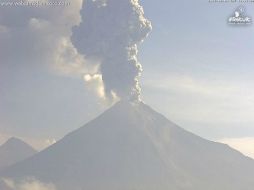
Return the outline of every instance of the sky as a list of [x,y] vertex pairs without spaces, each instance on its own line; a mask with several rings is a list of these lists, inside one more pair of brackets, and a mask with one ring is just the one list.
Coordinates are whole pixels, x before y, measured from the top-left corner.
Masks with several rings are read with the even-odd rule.
[[[248,155],[254,157],[254,91],[253,87],[254,75],[253,55],[254,43],[254,30],[253,25],[245,26],[232,26],[227,23],[227,18],[233,15],[238,6],[244,6],[246,15],[253,17],[254,3],[212,3],[207,0],[181,1],[158,0],[154,1],[141,0],[140,2],[144,9],[146,18],[152,22],[153,30],[139,47],[139,53],[138,57],[143,69],[140,81],[142,100],[175,123],[189,131],[208,139],[226,143]],[[30,143],[39,150],[60,139],[69,132],[75,130],[97,116],[111,105],[100,96],[99,92],[94,86],[102,85],[97,82],[85,83],[82,75],[88,70],[82,65],[86,61],[77,51],[71,41],[72,28],[80,23],[82,19],[79,12],[82,4],[82,0],[72,0],[70,6],[20,7],[0,7],[0,144],[11,136],[16,136]]]

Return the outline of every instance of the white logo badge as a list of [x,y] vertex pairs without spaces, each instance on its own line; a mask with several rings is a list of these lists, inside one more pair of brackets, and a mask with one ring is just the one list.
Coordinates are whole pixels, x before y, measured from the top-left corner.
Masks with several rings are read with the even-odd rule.
[[245,8],[241,6],[242,7],[239,7],[235,10],[233,15],[228,18],[228,23],[230,24],[239,25],[248,24],[252,24],[252,19],[251,17],[246,15],[245,12],[246,14]]

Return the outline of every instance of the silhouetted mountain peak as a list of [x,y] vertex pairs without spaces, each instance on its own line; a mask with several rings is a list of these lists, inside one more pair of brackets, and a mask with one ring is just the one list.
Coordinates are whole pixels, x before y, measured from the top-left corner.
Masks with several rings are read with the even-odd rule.
[[15,137],[11,137],[2,145],[0,147],[0,170],[6,167],[17,163],[18,162],[28,158],[38,152],[32,147],[23,141]]
[[22,180],[28,176],[33,177],[43,182],[54,183],[59,190],[77,190],[81,189],[98,190],[131,190],[135,189],[144,190],[153,190],[157,189],[164,190],[204,190],[223,190],[227,189],[234,190],[250,190],[254,185],[253,177],[254,173],[254,161],[244,156],[238,152],[222,144],[206,140],[183,129],[172,122],[142,102],[120,101],[93,120],[82,127],[68,134],[62,139],[50,147],[30,158],[13,166],[6,169],[2,176],[16,180]]

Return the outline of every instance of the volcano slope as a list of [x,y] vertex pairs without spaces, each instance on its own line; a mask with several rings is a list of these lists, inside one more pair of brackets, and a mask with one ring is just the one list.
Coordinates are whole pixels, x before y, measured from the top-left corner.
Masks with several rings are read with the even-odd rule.
[[120,101],[108,110],[92,121],[75,131],[65,136],[64,138],[45,150],[26,160],[8,168],[1,174],[2,178],[9,179],[18,182],[27,178],[27,177],[34,178],[44,183],[53,183],[57,190],[152,190],[245,190],[253,190],[254,184],[254,161],[226,145],[206,140],[189,132],[186,131],[175,124],[143,103],[133,103],[126,101]]

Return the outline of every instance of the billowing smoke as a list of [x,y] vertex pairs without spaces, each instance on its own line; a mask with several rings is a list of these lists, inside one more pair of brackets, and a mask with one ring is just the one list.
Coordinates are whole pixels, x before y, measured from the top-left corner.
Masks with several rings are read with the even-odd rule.
[[84,55],[86,59],[90,59],[97,63],[99,62],[99,73],[92,73],[95,74],[101,74],[104,87],[104,94],[109,98],[116,96],[122,99],[132,99],[136,100],[140,99],[140,88],[138,80],[142,70],[141,64],[137,61],[138,44],[143,41],[151,30],[151,23],[144,16],[143,8],[139,4],[139,0],[84,0],[81,12],[82,21],[79,26],[73,28],[72,42],[80,54]]

